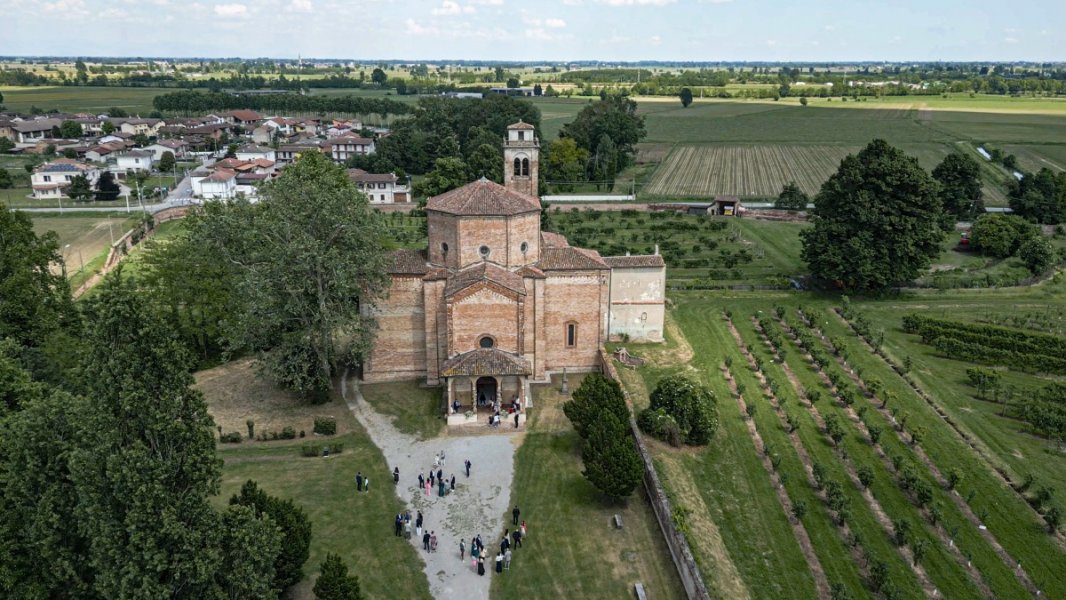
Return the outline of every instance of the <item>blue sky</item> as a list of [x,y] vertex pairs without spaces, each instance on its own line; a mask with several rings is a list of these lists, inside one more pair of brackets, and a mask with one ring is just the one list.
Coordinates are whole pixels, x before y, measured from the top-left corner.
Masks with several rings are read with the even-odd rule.
[[95,0],[0,0],[0,13],[7,21],[0,36],[0,54],[291,57],[444,59],[525,60],[730,60],[803,61],[864,60],[1066,60],[1066,2],[1051,0],[1016,0],[1008,3],[985,0],[912,0],[892,1],[832,0],[809,2],[770,0]]

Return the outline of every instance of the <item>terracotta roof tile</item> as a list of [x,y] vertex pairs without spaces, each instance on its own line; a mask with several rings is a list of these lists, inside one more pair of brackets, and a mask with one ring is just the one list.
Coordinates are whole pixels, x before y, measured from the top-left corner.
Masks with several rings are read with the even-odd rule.
[[516,130],[532,130],[536,128],[531,124],[526,123],[520,120],[519,122],[513,124],[508,126],[507,129]]
[[603,257],[603,261],[612,268],[664,267],[665,263],[661,255],[640,255],[636,256],[625,256]]
[[525,294],[523,277],[499,267],[491,263],[484,262],[465,269],[451,275],[445,288],[445,296],[450,296],[477,283],[484,281],[492,282],[519,294]]
[[525,278],[533,278],[542,279],[546,277],[545,273],[536,267],[528,266],[523,266],[515,271],[515,274]]
[[488,349],[478,349],[459,354],[445,361],[441,366],[441,375],[445,377],[464,376],[505,375],[530,375],[532,371],[528,361],[520,356],[508,353],[494,348]]
[[560,234],[541,231],[542,247],[555,248],[563,248],[570,246],[566,237]]
[[537,198],[516,192],[484,178],[429,199],[425,209],[463,216],[508,216],[538,211],[542,206]]
[[424,251],[412,249],[400,249],[388,253],[387,257],[390,261],[390,265],[387,270],[388,274],[401,275],[424,275],[430,270],[427,265]]
[[355,182],[370,183],[393,183],[397,181],[397,176],[392,173],[381,173],[383,174],[369,173],[362,169],[355,168],[347,171],[350,179]]
[[542,248],[540,261],[535,266],[543,271],[562,270],[602,270],[609,269],[608,265],[603,261],[595,251],[570,247],[563,248]]

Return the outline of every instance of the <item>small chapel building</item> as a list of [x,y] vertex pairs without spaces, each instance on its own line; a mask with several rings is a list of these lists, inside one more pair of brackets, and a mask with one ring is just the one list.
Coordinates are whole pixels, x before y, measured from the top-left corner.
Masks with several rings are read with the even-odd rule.
[[597,251],[570,246],[563,235],[541,231],[541,204],[537,196],[539,145],[532,125],[520,122],[508,127],[504,148],[504,185],[481,179],[427,200],[428,248],[391,252],[389,295],[367,310],[376,318],[379,327],[373,347],[363,365],[363,379],[368,382],[415,380],[444,388],[449,424],[475,420],[479,407],[496,405],[519,410],[522,419],[529,404],[529,383],[548,381],[552,372],[599,370],[601,346],[608,340],[626,338],[635,341],[662,341],[665,303],[665,263],[660,255],[601,257]]

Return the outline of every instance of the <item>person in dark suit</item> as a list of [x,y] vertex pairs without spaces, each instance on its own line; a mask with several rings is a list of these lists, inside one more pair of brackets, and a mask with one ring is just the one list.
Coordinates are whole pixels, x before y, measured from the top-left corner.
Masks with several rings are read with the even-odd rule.
[[363,477],[360,470],[360,472],[357,472],[356,480],[357,486],[357,491],[361,492],[363,489]]
[[424,550],[428,552],[430,548],[430,539],[431,537],[429,532],[425,531],[423,535],[423,546]]
[[512,511],[513,521],[513,525],[519,525],[520,509],[516,504]]

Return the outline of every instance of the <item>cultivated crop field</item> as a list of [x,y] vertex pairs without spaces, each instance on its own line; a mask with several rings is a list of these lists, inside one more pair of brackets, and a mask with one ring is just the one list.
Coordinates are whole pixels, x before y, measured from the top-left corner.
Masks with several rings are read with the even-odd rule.
[[112,107],[122,108],[131,114],[145,116],[153,110],[152,100],[158,94],[170,91],[157,88],[91,87],[58,86],[54,87],[41,87],[1,87],[0,91],[4,96],[4,104],[11,110],[28,113],[34,106],[43,110],[78,111],[97,113],[105,112]]
[[[1008,320],[1014,325],[1024,312],[1030,326],[1041,327],[1062,307],[1066,286],[1056,280],[1038,294],[1030,290],[1003,290],[981,295],[916,293],[914,297],[852,303],[785,293],[674,293],[666,346],[626,344],[630,351],[649,360],[648,366],[621,374],[636,406],[642,406],[659,378],[679,372],[708,384],[717,397],[721,428],[709,447],[679,451],[658,443],[651,448],[677,513],[684,515],[688,538],[715,597],[825,598],[832,587],[855,597],[1066,598],[1066,551],[1061,534],[1050,534],[1043,517],[1063,502],[1051,489],[1061,487],[1066,460],[1057,443],[1038,438],[1020,422],[1004,417],[1002,405],[978,399],[964,372],[968,362],[945,369],[936,354],[900,329],[898,316],[912,310],[964,319]],[[1004,377],[1016,385],[1039,385],[1042,376],[1012,372]],[[859,329],[889,352],[883,357],[852,328],[855,322],[867,323]],[[908,355],[911,371],[899,369]],[[1006,464],[1010,484],[999,474]]]

